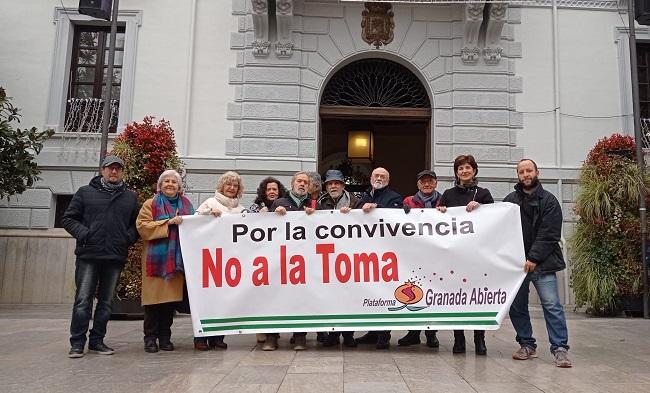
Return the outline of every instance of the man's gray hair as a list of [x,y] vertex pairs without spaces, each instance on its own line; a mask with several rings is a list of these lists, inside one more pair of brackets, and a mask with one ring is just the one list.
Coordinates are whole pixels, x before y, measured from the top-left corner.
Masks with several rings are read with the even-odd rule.
[[176,170],[172,169],[166,169],[159,177],[157,183],[157,192],[161,192],[161,187],[163,182],[165,178],[172,176],[174,176],[176,179],[179,186],[179,194],[183,192],[184,190],[182,177],[181,176]]
[[298,171],[300,172],[296,172],[292,177],[291,181],[291,185],[293,185],[294,182],[298,176],[303,175],[307,176],[310,180],[311,182],[311,178],[310,177],[308,172],[304,171]]
[[307,174],[310,180],[310,184],[318,187],[318,189],[322,189],[322,180],[321,175],[317,172],[307,172]]

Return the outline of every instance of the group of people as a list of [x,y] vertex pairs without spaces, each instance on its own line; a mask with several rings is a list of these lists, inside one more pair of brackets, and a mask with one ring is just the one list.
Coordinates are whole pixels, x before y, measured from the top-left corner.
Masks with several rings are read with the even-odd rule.
[[[368,214],[376,208],[400,208],[407,212],[412,208],[434,208],[444,213],[448,207],[464,206],[468,212],[495,201],[488,190],[477,185],[478,164],[472,155],[461,155],[454,160],[455,185],[441,194],[437,189],[437,177],[435,171],[426,169],[416,175],[417,193],[405,198],[390,188],[390,173],[379,166],[370,175],[370,188],[359,198],[346,190],[343,174],[337,170],[327,170],[323,185],[317,172],[298,172],[293,175],[288,191],[277,178],[267,177],[259,184],[254,202],[249,208],[242,207],[240,199],[244,190],[241,175],[228,171],[218,179],[214,196],[203,201],[196,210],[184,194],[181,176],[174,170],[167,170],[159,176],[156,194],[139,208],[136,195],[124,185],[124,162],[117,156],[107,156],[102,163],[101,174],[76,192],[64,216],[63,225],[77,240],[75,282],[77,287],[72,315],[69,358],[82,357],[88,339],[88,351],[109,355],[115,352],[104,343],[113,294],[130,245],[140,237],[145,241],[142,259],[142,303],[144,307],[144,348],[145,352],[174,351],[174,346],[170,339],[174,314],[179,304],[188,301],[178,229],[184,215],[198,214],[218,216],[243,212],[284,214],[288,211],[340,210],[343,214],[357,208]],[[524,266],[527,275],[510,309],[510,316],[520,347],[511,357],[521,361],[537,357],[528,307],[529,286],[532,281],[540,297],[555,363],[559,367],[572,367],[568,357],[568,334],[564,312],[558,294],[556,272],[566,268],[558,242],[561,236],[562,214],[558,200],[540,185],[537,165],[532,159],[522,159],[517,166],[518,184],[504,200],[520,206],[526,260]],[[377,349],[389,349],[391,331],[371,331],[357,339],[351,332],[317,333],[317,341],[326,347],[339,345],[341,335],[345,347],[355,347],[359,344],[374,344]],[[201,351],[227,347],[223,336],[195,337],[194,348]],[[257,334],[257,340],[267,352],[278,349],[279,333]],[[463,330],[455,330],[452,352],[458,354],[467,352]],[[486,355],[485,331],[475,330],[474,345],[476,355]],[[420,344],[420,331],[412,330],[397,341],[400,346]],[[294,332],[291,339],[294,351],[307,349],[306,332]],[[426,346],[439,348],[435,330],[426,330]],[[93,318],[93,326],[87,339],[94,294],[98,299]]]

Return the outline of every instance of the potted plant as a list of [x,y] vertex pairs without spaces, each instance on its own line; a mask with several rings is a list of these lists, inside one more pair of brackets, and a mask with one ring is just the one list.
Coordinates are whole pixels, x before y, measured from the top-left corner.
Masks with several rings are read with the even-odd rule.
[[[174,169],[183,174],[184,165],[178,156],[173,131],[169,122],[163,119],[157,123],[153,122],[154,117],[146,116],[141,123],[136,122],[130,123],[120,135],[116,137],[111,153],[123,159],[125,163],[125,174],[124,179],[128,186],[137,193],[140,204],[152,197],[156,190],[156,186],[159,175],[166,169]],[[142,276],[141,259],[144,243],[140,240],[129,249],[127,261],[121,275],[116,291],[113,315],[117,317],[126,317],[141,316],[143,312],[140,303]]]
[[641,188],[648,190],[650,185],[650,177],[643,179],[635,160],[635,143],[633,137],[614,134],[609,137],[600,140],[589,153],[582,167],[580,176],[578,180],[580,188],[577,196],[575,210],[579,217],[575,230],[569,239],[572,268],[571,280],[578,306],[587,306],[588,312],[599,315],[617,313],[625,309],[626,300],[640,298],[642,287],[642,269],[638,202]]

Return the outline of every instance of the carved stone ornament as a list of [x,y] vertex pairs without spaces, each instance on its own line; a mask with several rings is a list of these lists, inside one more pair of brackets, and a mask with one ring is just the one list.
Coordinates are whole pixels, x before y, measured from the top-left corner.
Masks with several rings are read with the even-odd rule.
[[294,44],[289,42],[287,43],[278,43],[275,45],[276,49],[276,56],[286,58],[291,57],[294,45]]
[[463,47],[461,50],[461,58],[464,64],[465,63],[470,64],[474,64],[478,62],[480,55],[480,49],[477,47]]
[[272,44],[268,41],[255,41],[252,43],[253,51],[253,55],[256,56],[267,56],[269,53],[269,49],[271,45]]
[[276,55],[279,57],[286,58],[291,57],[294,45],[292,41],[293,3],[293,0],[276,0],[276,15],[277,37],[278,39],[275,45],[276,49]]
[[269,31],[268,14],[268,0],[251,0],[252,10],[252,17],[254,32],[254,40],[252,43],[253,51],[253,55],[257,57],[268,56],[270,44],[268,36]]
[[477,63],[480,56],[480,51],[478,44],[480,29],[483,22],[483,10],[486,4],[482,3],[469,3],[465,5],[465,19],[463,41],[463,47],[461,50],[461,59],[463,63],[472,64]]
[[395,26],[393,18],[392,5],[389,3],[364,2],[365,9],[362,13],[362,19],[361,23],[362,31],[362,39],[367,43],[375,46],[377,50],[382,45],[386,45],[392,42],[394,37],[394,28]]
[[486,64],[493,64],[491,65],[497,64],[500,62],[503,51],[503,49],[499,47],[493,48],[488,47],[484,49],[484,60]]

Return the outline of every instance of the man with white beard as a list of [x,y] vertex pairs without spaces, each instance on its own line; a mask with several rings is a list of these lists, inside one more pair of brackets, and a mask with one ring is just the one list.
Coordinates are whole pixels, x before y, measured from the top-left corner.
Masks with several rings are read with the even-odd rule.
[[[379,167],[373,170],[371,174],[371,187],[362,197],[356,207],[361,208],[366,214],[377,208],[403,208],[403,197],[398,193],[389,188],[390,174],[386,169]],[[376,349],[388,349],[390,345],[390,340],[391,336],[390,331],[371,331],[355,341],[360,344],[376,344]]]

